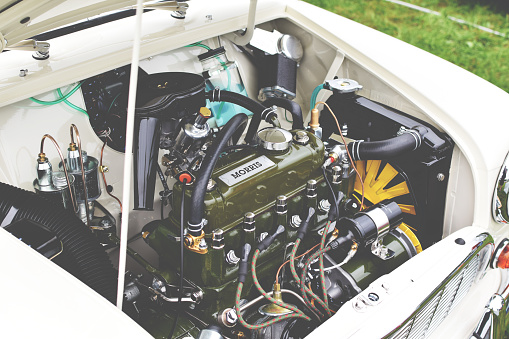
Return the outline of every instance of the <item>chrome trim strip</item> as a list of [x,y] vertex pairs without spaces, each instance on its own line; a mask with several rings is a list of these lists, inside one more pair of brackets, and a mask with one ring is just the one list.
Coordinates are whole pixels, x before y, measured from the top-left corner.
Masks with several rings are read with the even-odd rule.
[[476,243],[465,244],[465,246],[472,246],[472,250],[466,257],[429,295],[403,323],[388,334],[383,338],[400,339],[404,339],[417,337],[424,338],[431,334],[433,330],[439,326],[449,313],[460,301],[467,293],[470,288],[475,282],[480,273],[484,273],[487,267],[486,261],[481,258],[482,251],[488,250],[493,251],[494,245],[494,241],[489,233],[481,233],[475,239]]

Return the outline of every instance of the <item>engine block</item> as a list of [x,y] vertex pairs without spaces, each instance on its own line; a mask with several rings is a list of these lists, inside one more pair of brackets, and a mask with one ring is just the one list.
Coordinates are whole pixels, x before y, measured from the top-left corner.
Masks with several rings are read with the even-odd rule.
[[[259,147],[235,152],[221,156],[212,175],[213,182],[205,198],[205,217],[207,221],[204,227],[206,248],[200,253],[185,250],[184,267],[194,268],[185,272],[187,278],[204,290],[204,300],[200,303],[199,308],[208,308],[206,314],[214,313],[233,305],[241,246],[245,243],[255,244],[265,235],[272,232],[279,225],[288,226],[284,235],[277,240],[273,244],[260,258],[259,272],[275,271],[284,258],[286,244],[294,242],[298,229],[298,222],[308,205],[317,208],[317,204],[320,199],[327,199],[328,192],[320,170],[324,157],[324,143],[310,132],[305,132],[310,140],[304,144],[293,143],[284,151],[267,150]],[[159,253],[161,269],[172,273],[179,269],[179,256],[180,212],[182,184],[178,182],[173,187],[172,211],[167,219],[150,223],[144,228],[151,233],[144,239]],[[316,216],[315,229],[323,227],[327,214],[326,209]],[[316,185],[315,194],[308,198],[307,189],[309,180],[311,185]],[[192,184],[186,195],[184,206],[190,206],[187,202],[191,197]],[[185,208],[186,216],[194,212]]]

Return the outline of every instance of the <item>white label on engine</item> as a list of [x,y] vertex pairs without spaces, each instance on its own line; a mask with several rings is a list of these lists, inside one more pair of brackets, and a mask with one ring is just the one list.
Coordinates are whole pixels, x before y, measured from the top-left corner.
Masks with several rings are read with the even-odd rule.
[[229,186],[232,186],[262,171],[275,165],[276,164],[265,156],[261,156],[257,158],[220,176],[219,175],[219,179]]

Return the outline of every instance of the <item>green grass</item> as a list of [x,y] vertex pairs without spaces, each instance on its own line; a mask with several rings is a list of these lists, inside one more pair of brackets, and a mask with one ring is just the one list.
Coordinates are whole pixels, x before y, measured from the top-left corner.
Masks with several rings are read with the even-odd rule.
[[[509,0],[476,1],[472,0],[405,0],[407,2],[439,12],[442,16],[437,16],[421,12],[382,0],[305,0],[308,2],[383,32],[425,50],[468,70],[509,92],[509,15],[505,8],[500,7],[502,2],[506,7]],[[451,16],[504,33],[506,37],[502,37],[482,31],[476,28],[451,21],[446,16]]]

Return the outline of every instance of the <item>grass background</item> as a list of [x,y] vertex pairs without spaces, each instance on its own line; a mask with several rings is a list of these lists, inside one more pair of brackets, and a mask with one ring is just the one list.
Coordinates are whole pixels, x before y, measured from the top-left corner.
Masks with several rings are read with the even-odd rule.
[[[428,14],[383,0],[305,0],[308,2],[383,32],[427,51],[462,67],[509,92],[509,0],[405,0],[406,2],[439,12],[440,16]],[[454,17],[504,33],[507,37],[502,37],[488,33],[474,27],[449,20],[448,16]]]

